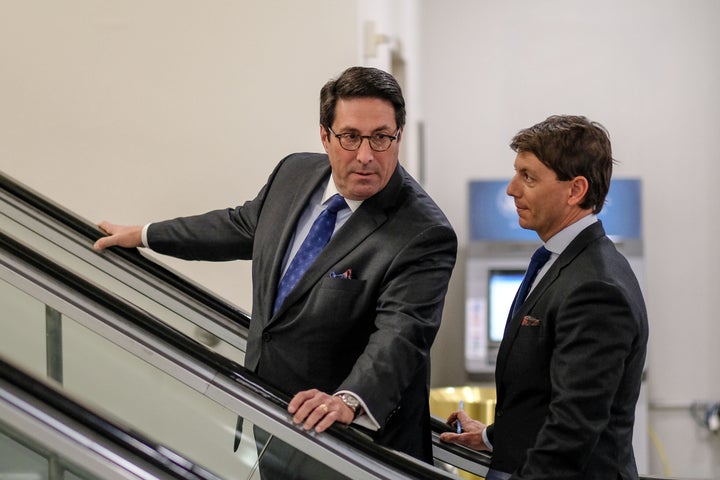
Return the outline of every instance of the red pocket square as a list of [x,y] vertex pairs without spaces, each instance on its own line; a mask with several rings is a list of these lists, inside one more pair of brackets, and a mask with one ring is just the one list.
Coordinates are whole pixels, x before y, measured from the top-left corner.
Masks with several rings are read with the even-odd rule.
[[522,320],[521,326],[534,327],[540,326],[541,324],[541,320],[533,317],[531,316],[525,316]]

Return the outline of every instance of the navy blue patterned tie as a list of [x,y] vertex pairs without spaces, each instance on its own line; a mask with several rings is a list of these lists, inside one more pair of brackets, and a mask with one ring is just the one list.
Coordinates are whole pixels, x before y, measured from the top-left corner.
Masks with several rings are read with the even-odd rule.
[[349,207],[343,197],[336,193],[330,199],[325,209],[315,220],[302,244],[291,262],[279,284],[274,307],[274,313],[279,308],[285,298],[294,287],[328,242],[334,230],[338,211]]
[[529,265],[522,282],[519,288],[511,309],[511,317],[513,317],[523,303],[538,272],[549,259],[552,253],[543,246],[541,246],[533,254]]

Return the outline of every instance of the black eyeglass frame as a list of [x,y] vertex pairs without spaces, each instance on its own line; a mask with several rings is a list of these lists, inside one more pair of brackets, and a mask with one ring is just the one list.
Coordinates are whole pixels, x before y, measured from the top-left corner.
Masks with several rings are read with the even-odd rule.
[[[371,149],[376,152],[383,152],[388,150],[391,146],[393,141],[396,141],[399,135],[400,129],[398,129],[395,135],[391,135],[380,133],[372,135],[359,135],[355,133],[348,133],[338,134],[333,131],[331,127],[326,126],[327,130],[334,136],[336,137],[341,147],[348,151],[357,151],[361,147],[363,139],[368,139],[368,143]],[[382,149],[375,148],[373,145],[373,139],[376,135],[381,137],[390,139],[390,140],[386,148]],[[355,148],[347,148],[343,143],[343,138],[347,138],[350,134],[360,138],[360,141]]]

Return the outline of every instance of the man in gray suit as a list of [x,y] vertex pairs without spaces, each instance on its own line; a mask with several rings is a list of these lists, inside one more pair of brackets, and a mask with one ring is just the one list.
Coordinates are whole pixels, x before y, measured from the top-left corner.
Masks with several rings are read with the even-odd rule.
[[506,190],[513,197],[522,228],[536,230],[550,256],[539,272],[526,298],[516,298],[499,350],[496,365],[497,404],[494,424],[486,426],[461,412],[453,412],[447,422],[460,422],[464,433],[443,433],[440,439],[492,452],[491,468],[486,479],[638,479],[632,444],[635,407],[639,395],[648,339],[647,315],[641,291],[631,267],[609,239],[596,216],[602,209],[610,183],[613,162],[608,134],[601,125],[578,116],[554,116],[517,134],[510,145],[517,152],[514,175]]
[[[119,226],[103,222],[98,226],[109,235],[96,242],[97,251],[115,245],[126,247],[146,246],[158,252],[186,259],[218,261],[252,259],[253,305],[245,366],[272,384],[294,396],[288,409],[296,423],[321,433],[336,421],[347,425],[354,421],[369,429],[376,442],[432,463],[428,397],[430,349],[439,326],[447,287],[456,256],[456,235],[442,211],[397,162],[405,121],[405,104],[400,87],[391,75],[375,68],[351,67],[321,88],[320,135],[326,154],[301,153],[289,155],[278,164],[256,198],[237,207],[151,224],[147,227]],[[343,196],[348,208],[339,208],[332,238],[286,296],[275,304],[279,285],[316,218],[336,192]]]

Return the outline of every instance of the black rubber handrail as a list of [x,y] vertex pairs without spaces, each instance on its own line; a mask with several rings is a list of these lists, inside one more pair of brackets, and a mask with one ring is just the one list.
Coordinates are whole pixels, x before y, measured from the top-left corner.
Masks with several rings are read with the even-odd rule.
[[[215,295],[197,284],[177,274],[142,255],[135,249],[128,249],[116,247],[110,247],[111,251],[125,261],[144,271],[193,299],[244,327],[249,328],[250,315],[238,307],[220,299]],[[24,203],[93,243],[104,235],[95,225],[80,217],[1,172],[0,173],[0,188]]]
[[184,480],[221,480],[217,476],[188,460],[180,457],[168,455],[169,449],[153,442],[140,433],[107,420],[64,394],[54,387],[37,379],[0,357],[0,378],[8,384],[25,393],[35,401],[38,401],[53,411],[53,416],[57,418],[57,413],[105,439],[133,456],[171,476]]
[[[491,457],[490,453],[475,451],[462,446],[447,443],[437,440],[435,443],[445,450],[467,461],[477,463],[484,466],[489,467]],[[434,434],[438,435],[444,432],[455,432],[454,428],[450,426],[442,420],[435,416],[431,415],[431,428]]]

